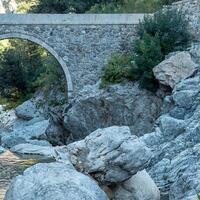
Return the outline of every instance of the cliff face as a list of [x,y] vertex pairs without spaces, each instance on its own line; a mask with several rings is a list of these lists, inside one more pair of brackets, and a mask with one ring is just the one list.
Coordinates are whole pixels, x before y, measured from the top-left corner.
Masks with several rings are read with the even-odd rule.
[[0,0],[0,12],[1,14],[6,13],[15,13],[17,9],[17,2],[16,4],[15,0]]

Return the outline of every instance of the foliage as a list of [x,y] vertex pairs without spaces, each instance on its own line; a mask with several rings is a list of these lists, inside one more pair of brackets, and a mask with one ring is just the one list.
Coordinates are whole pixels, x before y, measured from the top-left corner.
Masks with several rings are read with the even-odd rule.
[[167,54],[172,51],[176,49],[180,49],[187,45],[188,42],[190,38],[190,34],[188,30],[188,21],[185,19],[184,14],[181,10],[179,12],[175,9],[165,9],[167,10],[162,10],[154,14],[154,16],[146,16],[143,21],[139,23],[138,30],[138,34],[141,40],[146,33],[153,37],[157,36],[158,35],[160,41],[161,49],[162,53],[166,55]]
[[134,69],[135,73],[137,73],[142,87],[144,87],[151,90],[155,90],[157,86],[157,83],[154,78],[152,70],[157,64],[163,60],[166,55],[173,51],[178,50],[182,50],[188,43],[190,39],[190,35],[188,29],[188,21],[184,17],[182,11],[166,9],[167,10],[162,10],[158,12],[153,16],[146,16],[143,21],[141,21],[138,27],[138,36],[139,38],[135,45],[135,52],[136,54],[134,58],[137,68]]
[[139,13],[143,12],[144,13],[148,13],[153,12],[159,9],[164,5],[165,5],[169,4],[177,0],[122,0],[17,0],[18,6],[19,4],[18,12],[23,13],[29,12],[38,13],[71,13],[69,12],[76,13],[83,13],[87,12],[92,13]]
[[170,4],[171,3],[175,1],[175,0],[134,0],[122,0],[120,1],[106,2],[104,3],[96,4],[93,6],[91,8],[88,12],[91,13],[150,13],[154,12],[159,9],[164,5]]
[[128,80],[134,80],[135,78],[133,72],[133,65],[131,61],[132,61],[132,56],[130,55],[123,55],[117,54],[119,55],[113,55],[105,67],[102,79],[101,87],[104,87],[110,84],[114,83],[118,83],[122,82],[127,79]]
[[16,39],[11,39],[5,48],[1,47],[0,52],[0,94],[1,100],[5,101],[5,99],[10,102],[11,105],[17,105],[22,102],[31,97],[32,94],[40,87],[46,87],[52,85],[54,81],[62,78],[63,74],[58,62],[57,63],[56,59],[41,47],[29,41]]
[[147,34],[144,34],[142,38],[136,42],[136,44],[135,51],[136,55],[134,59],[137,67],[134,68],[135,75],[136,74],[140,81],[140,85],[144,88],[154,91],[156,89],[157,83],[154,78],[152,68],[161,62],[164,58],[164,56],[161,51],[160,42],[158,35],[154,37],[153,37],[146,33]]
[[117,0],[79,0],[42,0],[38,0],[37,5],[32,8],[31,12],[38,13],[68,13],[72,12],[73,13],[83,13],[87,11],[93,6],[96,4],[104,3],[108,2],[117,1]]
[[26,13],[33,9],[37,4],[39,2],[36,0],[18,0],[16,1],[18,6],[17,8],[17,12],[20,13]]
[[185,47],[188,43],[190,39],[190,35],[188,29],[188,21],[184,17],[182,12],[175,10],[166,9],[160,11],[156,13],[152,16],[146,16],[143,21],[140,22],[137,29],[138,39],[135,43],[134,56],[117,55],[111,58],[107,65],[106,65],[102,79],[102,84],[103,86],[107,85],[111,83],[120,83],[126,79],[131,80],[139,80],[141,87],[152,91],[156,91],[158,84],[154,77],[152,69],[164,59],[166,55],[175,50],[180,50]]

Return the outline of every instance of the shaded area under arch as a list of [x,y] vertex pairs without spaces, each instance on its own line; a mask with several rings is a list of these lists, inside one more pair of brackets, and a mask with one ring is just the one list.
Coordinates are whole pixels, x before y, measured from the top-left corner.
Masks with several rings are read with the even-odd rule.
[[65,77],[67,84],[67,93],[68,99],[72,97],[73,93],[73,86],[71,76],[67,66],[66,67],[66,63],[63,60],[57,53],[55,50],[40,39],[37,38],[33,36],[19,33],[7,33],[5,34],[0,34],[0,40],[9,39],[13,39],[17,38],[20,39],[24,39],[30,41],[39,45],[45,49],[55,57],[55,58],[61,66],[65,75]]

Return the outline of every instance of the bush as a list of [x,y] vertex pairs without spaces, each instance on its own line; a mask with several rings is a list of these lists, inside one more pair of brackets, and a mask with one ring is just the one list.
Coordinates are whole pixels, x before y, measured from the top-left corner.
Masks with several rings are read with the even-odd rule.
[[135,54],[136,54],[134,58],[137,68],[134,69],[134,72],[137,73],[140,81],[140,85],[145,88],[152,90],[155,90],[158,85],[153,75],[152,69],[160,62],[164,59],[165,55],[166,55],[173,51],[180,50],[184,49],[188,44],[190,40],[190,35],[188,29],[188,21],[184,17],[182,11],[166,9],[167,10],[162,10],[158,12],[153,16],[146,16],[143,21],[140,22],[138,26],[138,31],[137,29],[139,39],[135,44]]
[[170,4],[171,3],[175,1],[176,0],[114,0],[113,1],[109,1],[101,3],[98,3],[91,7],[91,9],[87,12],[92,13],[152,13],[159,9],[164,5]]
[[134,69],[134,73],[138,75],[137,76],[140,81],[140,86],[149,90],[153,91],[157,88],[158,84],[154,77],[153,73],[152,68],[158,64],[164,59],[163,55],[161,51],[160,42],[158,35],[154,37],[153,37],[146,33],[147,34],[144,34],[142,38],[136,42],[135,52],[136,52],[135,60],[136,66]]
[[182,11],[166,9],[160,11],[156,13],[152,16],[146,16],[143,21],[139,23],[137,31],[138,35],[138,39],[135,43],[135,54],[132,58],[130,55],[116,55],[111,58],[106,66],[102,80],[102,85],[104,86],[113,83],[119,83],[125,80],[139,80],[141,87],[152,91],[156,91],[159,85],[153,74],[152,69],[164,59],[166,55],[173,51],[179,50],[183,50],[187,46],[190,39],[190,34],[188,30],[188,21],[184,17]]
[[130,55],[122,55],[116,54],[118,55],[113,55],[105,67],[102,79],[101,87],[104,87],[110,84],[116,83],[120,83],[126,80],[134,80],[135,78],[133,72],[133,65],[131,61],[132,61],[132,56]]

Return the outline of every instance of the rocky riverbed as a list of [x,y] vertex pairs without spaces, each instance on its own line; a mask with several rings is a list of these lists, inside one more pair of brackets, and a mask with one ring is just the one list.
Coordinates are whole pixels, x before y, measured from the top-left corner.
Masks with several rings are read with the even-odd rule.
[[17,155],[9,151],[3,152],[5,153],[0,154],[0,200],[3,200],[5,196],[6,191],[8,188],[12,179],[17,176],[23,173],[24,170],[33,165],[37,163],[44,162],[50,162],[54,160],[47,158],[39,156],[23,156]]

